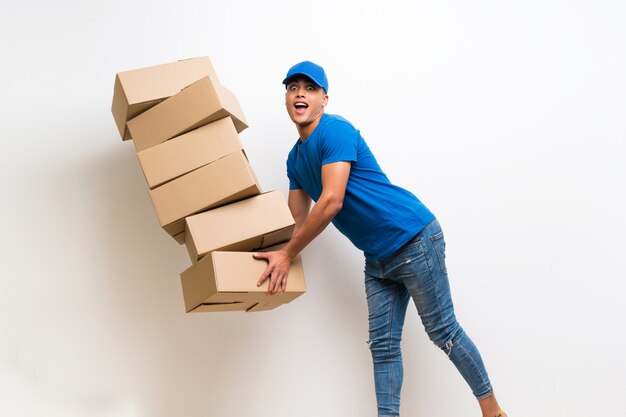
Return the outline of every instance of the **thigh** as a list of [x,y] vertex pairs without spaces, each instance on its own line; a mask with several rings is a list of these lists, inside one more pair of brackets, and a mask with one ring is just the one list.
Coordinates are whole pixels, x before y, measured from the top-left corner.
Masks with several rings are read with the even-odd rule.
[[370,341],[375,341],[381,338],[385,339],[392,338],[400,338],[401,334],[407,307],[410,296],[403,284],[392,280],[373,276],[365,273],[365,287],[367,299]]
[[436,344],[445,343],[449,332],[456,321],[451,296],[445,261],[445,243],[442,230],[436,221],[421,233],[418,239],[418,243],[410,256],[412,275],[403,277],[402,281],[411,295],[423,324],[430,337]]

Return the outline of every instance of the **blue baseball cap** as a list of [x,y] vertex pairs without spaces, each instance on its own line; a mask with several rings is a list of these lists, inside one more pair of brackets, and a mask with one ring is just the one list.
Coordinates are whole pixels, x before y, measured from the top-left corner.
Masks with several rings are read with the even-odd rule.
[[320,66],[312,62],[308,61],[303,61],[291,67],[288,72],[286,77],[282,83],[286,85],[295,77],[301,75],[305,76],[309,78],[320,87],[324,89],[327,94],[328,92],[328,81],[324,69]]

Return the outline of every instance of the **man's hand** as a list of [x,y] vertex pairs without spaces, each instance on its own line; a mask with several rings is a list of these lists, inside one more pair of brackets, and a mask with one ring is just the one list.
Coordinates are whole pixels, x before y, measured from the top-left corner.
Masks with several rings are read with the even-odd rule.
[[318,235],[323,231],[341,209],[352,164],[346,160],[322,165],[322,194],[309,214],[310,196],[302,189],[290,190],[288,203],[295,222],[294,234],[288,244],[278,251],[266,252],[259,252],[254,254],[254,259],[264,259],[268,262],[268,266],[257,282],[257,287],[269,278],[267,294],[284,293],[286,289],[288,272],[293,258],[299,253]]
[[269,278],[269,284],[266,293],[272,295],[278,293],[276,292],[284,293],[286,289],[288,274],[292,260],[291,256],[283,249],[277,251],[253,253],[253,257],[256,259],[265,259],[268,263],[266,269],[257,282],[257,286],[262,285],[265,280]]

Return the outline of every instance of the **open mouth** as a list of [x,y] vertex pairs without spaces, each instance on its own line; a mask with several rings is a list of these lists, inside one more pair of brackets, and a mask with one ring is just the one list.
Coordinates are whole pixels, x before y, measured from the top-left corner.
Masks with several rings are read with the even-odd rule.
[[296,102],[294,105],[296,112],[301,113],[302,113],[309,107],[308,104],[307,104],[303,102]]

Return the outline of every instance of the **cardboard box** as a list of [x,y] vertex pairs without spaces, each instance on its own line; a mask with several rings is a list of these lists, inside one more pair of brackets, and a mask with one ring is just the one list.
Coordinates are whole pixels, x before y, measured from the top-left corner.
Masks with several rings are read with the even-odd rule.
[[128,121],[127,125],[134,142],[137,152],[144,150],[177,136],[219,119],[230,116],[238,133],[248,127],[242,110],[234,94],[219,84],[212,81],[210,77],[204,77],[172,96],[134,118]]
[[154,188],[225,156],[243,149],[243,147],[231,118],[226,117],[216,121],[138,153],[138,157],[149,188]]
[[112,112],[122,139],[126,140],[132,138],[126,126],[127,121],[133,118],[167,98],[179,92],[187,86],[204,77],[209,76],[215,83],[220,83],[208,57],[199,57],[181,61],[116,73],[112,106]]
[[291,301],[306,292],[302,264],[300,256],[294,257],[288,277],[286,290],[284,294],[265,295],[268,284],[267,279],[262,286],[257,287],[256,283],[268,264],[263,260],[255,260],[250,252],[229,252],[217,251],[209,254],[180,274],[186,311],[191,312],[244,311],[250,312],[274,309],[280,305]]
[[255,175],[251,168],[245,155],[241,150],[202,167],[149,191],[160,224],[172,237],[185,231],[185,217],[249,197],[257,195],[261,192],[261,188]]
[[280,191],[272,191],[186,218],[185,241],[191,261],[196,262],[207,253],[218,250],[241,251],[250,251],[275,245],[290,240],[295,223],[284,197]]
[[185,243],[185,233],[184,231],[181,233],[179,233],[173,236],[174,240],[181,245],[184,245]]

